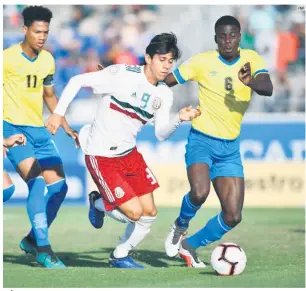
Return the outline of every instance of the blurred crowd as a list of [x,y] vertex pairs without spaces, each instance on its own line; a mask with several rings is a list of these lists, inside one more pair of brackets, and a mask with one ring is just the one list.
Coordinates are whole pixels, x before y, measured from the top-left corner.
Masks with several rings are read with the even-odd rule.
[[[163,13],[164,6],[150,5],[120,5],[96,6],[80,5],[64,6],[54,5],[49,7],[53,12],[49,38],[46,49],[50,51],[56,59],[55,89],[58,96],[73,75],[85,72],[95,71],[97,64],[102,62],[105,66],[115,63],[138,64],[143,63],[143,54],[148,43],[155,33],[156,23],[164,23],[167,19],[167,14]],[[241,23],[242,31],[241,47],[256,50],[265,60],[274,84],[274,95],[270,98],[266,98],[257,106],[251,106],[251,111],[272,112],[305,112],[305,11],[299,11],[296,5],[261,5],[249,6],[232,6],[231,14],[237,17]],[[5,5],[4,10],[4,48],[23,40],[21,30],[22,20],[21,13],[24,7],[23,5]],[[75,100],[81,100],[91,96],[91,90],[83,89]],[[207,38],[197,39],[194,42],[206,42]],[[184,42],[183,38],[178,35],[179,41]],[[185,11],[184,18],[189,16]]]
[[256,50],[264,59],[273,79],[274,89],[273,98],[267,98],[263,104],[263,110],[267,112],[280,112],[297,111],[301,112],[305,111],[305,11],[299,11],[296,5],[278,5],[270,6],[258,5],[254,7],[241,6],[236,9],[235,13],[241,24],[242,28],[242,38],[241,45],[242,47]]

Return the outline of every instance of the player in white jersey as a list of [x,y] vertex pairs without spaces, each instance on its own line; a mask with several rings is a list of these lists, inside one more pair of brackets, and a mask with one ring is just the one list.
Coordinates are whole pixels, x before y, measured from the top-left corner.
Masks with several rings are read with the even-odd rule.
[[117,220],[128,223],[126,230],[119,244],[110,256],[110,262],[113,266],[121,268],[144,268],[131,259],[129,252],[139,244],[149,232],[157,213],[152,192],[159,187],[156,179],[136,147],[136,135],[147,122],[154,122],[156,137],[161,141],[170,136],[183,120],[191,120],[200,114],[199,110],[186,107],[180,110],[178,114],[171,116],[170,111],[173,100],[173,92],[160,80],[164,80],[171,69],[174,61],[178,59],[180,55],[175,34],[164,33],[154,37],[146,49],[145,59],[146,63],[144,66],[113,65],[102,71],[78,75],[72,78],[64,90],[56,109],[47,122],[46,127],[54,135],[61,124],[67,108],[81,87],[92,87],[95,94],[102,94],[101,102],[93,122],[88,131],[88,136],[83,145],[87,167],[102,196],[106,212]]

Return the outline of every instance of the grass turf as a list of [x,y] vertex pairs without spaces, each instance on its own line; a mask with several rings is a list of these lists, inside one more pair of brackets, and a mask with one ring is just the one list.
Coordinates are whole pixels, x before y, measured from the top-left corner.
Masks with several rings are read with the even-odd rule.
[[[143,270],[131,270],[110,268],[108,262],[108,256],[118,241],[118,237],[123,233],[125,225],[107,218],[102,229],[98,230],[92,228],[88,221],[86,208],[68,207],[63,207],[50,230],[50,240],[56,253],[69,268],[65,270],[45,270],[37,264],[32,256],[23,254],[19,248],[19,242],[29,229],[29,224],[25,208],[4,207],[3,258],[3,284],[5,288],[59,287],[94,287],[98,288],[113,287],[187,287],[191,288],[230,287],[305,287],[305,209],[244,209],[242,224],[223,238],[222,242],[234,242],[238,244],[245,250],[248,260],[248,264],[245,270],[240,276],[226,277],[217,276],[209,265],[206,269],[188,269],[179,257],[169,259],[164,252],[164,242],[171,224],[178,214],[179,208],[159,208],[159,213],[150,233],[135,252],[133,256],[137,262],[142,264],[147,268]],[[208,209],[202,208],[193,220],[188,231],[189,235],[204,225],[208,219],[218,213],[218,209]],[[217,243],[199,249],[198,253],[201,260],[209,264],[211,252]]]

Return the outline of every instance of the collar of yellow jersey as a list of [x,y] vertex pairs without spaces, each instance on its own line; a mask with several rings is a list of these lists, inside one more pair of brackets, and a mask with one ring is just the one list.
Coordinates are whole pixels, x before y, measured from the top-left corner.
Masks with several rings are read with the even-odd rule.
[[238,47],[238,56],[232,61],[231,62],[223,58],[219,52],[218,48],[217,51],[219,55],[218,57],[220,61],[229,66],[231,66],[235,64],[239,61],[240,57],[240,47]]

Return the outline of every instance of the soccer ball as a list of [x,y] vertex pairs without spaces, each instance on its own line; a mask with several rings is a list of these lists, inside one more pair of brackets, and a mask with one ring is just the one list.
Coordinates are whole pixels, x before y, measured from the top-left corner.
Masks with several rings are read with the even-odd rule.
[[247,262],[246,254],[241,247],[234,243],[222,243],[217,246],[213,251],[211,255],[211,266],[218,274],[223,276],[238,275],[242,273],[246,266]]

